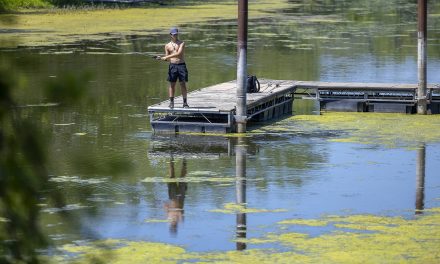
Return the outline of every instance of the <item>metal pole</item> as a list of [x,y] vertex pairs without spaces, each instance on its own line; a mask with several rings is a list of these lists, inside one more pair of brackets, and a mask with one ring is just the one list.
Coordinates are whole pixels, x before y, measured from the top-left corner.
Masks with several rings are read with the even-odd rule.
[[425,176],[425,168],[426,152],[426,148],[424,144],[417,149],[417,163],[416,161],[417,166],[416,171],[416,205],[415,203],[416,210],[416,214],[420,214],[423,213],[424,207],[424,198]]
[[[238,138],[237,144],[235,148],[236,154],[236,201],[238,205],[242,205],[244,209],[246,206],[246,160],[247,148],[246,143],[244,138]],[[247,228],[246,221],[246,213],[242,212],[238,212],[236,216],[236,238],[246,238],[246,232]],[[246,249],[246,243],[239,241],[236,244],[236,249],[240,251]]]
[[238,39],[237,56],[238,60],[237,65],[237,110],[235,118],[237,125],[237,133],[246,133],[246,118],[247,114],[246,99],[247,68],[247,42],[248,20],[248,0],[238,0],[238,28],[237,35]]
[[418,0],[418,81],[417,104],[417,114],[427,114],[427,69],[426,71],[427,63],[427,51],[426,53],[427,45],[427,0]]

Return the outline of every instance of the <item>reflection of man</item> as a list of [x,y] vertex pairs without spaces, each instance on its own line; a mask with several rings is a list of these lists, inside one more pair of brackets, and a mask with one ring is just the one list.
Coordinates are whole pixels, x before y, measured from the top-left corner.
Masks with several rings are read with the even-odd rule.
[[[180,175],[180,179],[173,182],[168,183],[168,187],[169,201],[165,205],[166,210],[168,219],[170,223],[170,232],[176,235],[177,231],[177,227],[179,222],[183,221],[183,217],[184,211],[183,209],[184,205],[184,201],[187,188],[187,183],[181,181],[185,177],[187,172],[186,165],[186,161],[184,158],[183,161]],[[170,179],[175,179],[174,160],[175,159],[171,158],[170,163],[169,171],[170,175]]]

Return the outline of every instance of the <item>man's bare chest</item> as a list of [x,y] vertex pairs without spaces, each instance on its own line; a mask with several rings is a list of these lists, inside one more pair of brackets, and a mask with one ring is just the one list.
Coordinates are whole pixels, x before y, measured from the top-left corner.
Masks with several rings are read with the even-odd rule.
[[175,43],[171,42],[167,45],[167,49],[169,53],[173,54],[178,52],[180,47],[182,43]]

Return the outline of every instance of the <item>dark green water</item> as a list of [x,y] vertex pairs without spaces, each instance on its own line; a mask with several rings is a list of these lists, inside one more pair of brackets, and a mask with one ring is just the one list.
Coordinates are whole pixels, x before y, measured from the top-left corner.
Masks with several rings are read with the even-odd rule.
[[[0,51],[0,57],[14,63],[15,71],[27,77],[25,88],[14,91],[24,113],[40,124],[50,136],[50,170],[53,186],[48,187],[63,190],[68,205],[64,208],[56,208],[42,199],[43,227],[56,244],[87,240],[115,238],[164,242],[183,246],[192,251],[222,250],[235,249],[236,215],[210,211],[236,201],[237,193],[245,193],[248,208],[286,209],[282,212],[247,214],[247,238],[257,237],[263,232],[277,232],[276,222],[289,218],[315,218],[325,214],[365,213],[413,217],[416,206],[416,168],[418,152],[426,153],[423,207],[440,207],[440,179],[437,172],[440,167],[440,141],[428,144],[420,150],[331,142],[340,133],[298,133],[252,134],[239,144],[237,138],[185,136],[161,136],[152,134],[146,107],[167,98],[166,64],[132,52],[161,53],[168,34],[161,32],[146,37],[133,36],[99,43],[88,42],[52,47],[24,48]],[[379,1],[315,1],[311,4],[291,0],[292,7],[270,19],[251,20],[249,24],[249,73],[265,78],[280,79],[352,82],[390,82],[417,83],[417,37],[414,1]],[[235,20],[181,26],[181,39],[187,43],[186,59],[190,73],[190,91],[235,78],[236,31]],[[54,79],[59,79],[68,74],[78,75],[90,72],[88,95],[81,103],[68,107],[43,105],[51,101],[43,96],[43,88]],[[431,0],[429,23],[428,78],[429,83],[440,83],[440,4]],[[243,145],[246,156],[246,189],[240,180],[236,181],[236,149]],[[295,114],[318,114],[315,102],[294,101]],[[79,226],[68,224],[60,215],[60,210],[68,212]],[[178,184],[169,178],[184,178]]]

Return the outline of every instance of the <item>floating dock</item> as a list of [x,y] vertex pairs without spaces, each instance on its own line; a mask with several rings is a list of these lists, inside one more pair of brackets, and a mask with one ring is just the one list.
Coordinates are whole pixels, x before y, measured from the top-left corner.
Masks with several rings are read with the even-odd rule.
[[[172,109],[168,108],[169,100],[148,107],[152,127],[155,131],[178,132],[222,133],[230,133],[236,131],[236,124],[234,118],[236,111],[236,81],[230,81],[194,91],[188,94],[188,103],[191,108],[180,108],[183,101],[181,97],[175,98],[175,108]],[[257,93],[247,93],[247,119],[253,121],[266,121],[292,112],[293,94],[295,90],[295,81],[259,79],[260,85],[260,91]]]
[[[291,114],[294,98],[319,100],[321,109],[335,111],[380,112],[415,113],[417,104],[417,84],[369,83],[346,83],[324,82],[281,80],[259,79],[261,86],[259,93],[247,93],[247,120],[251,122],[259,122],[272,120],[287,114]],[[234,117],[236,113],[236,80],[199,89],[188,94],[188,101],[190,108],[179,107],[183,102],[181,97],[175,97],[175,108],[168,108],[169,100],[148,107],[152,128],[157,132],[173,132],[224,133],[236,132],[236,123]],[[434,114],[440,113],[440,84],[428,86],[428,112]]]
[[[348,83],[326,82],[297,81],[295,87],[296,87],[295,98],[319,100],[320,104],[320,109],[324,110],[335,111],[366,112],[412,113],[416,113],[417,99],[417,84],[376,83]],[[428,113],[432,114],[436,114],[440,113],[440,84],[427,86]]]

